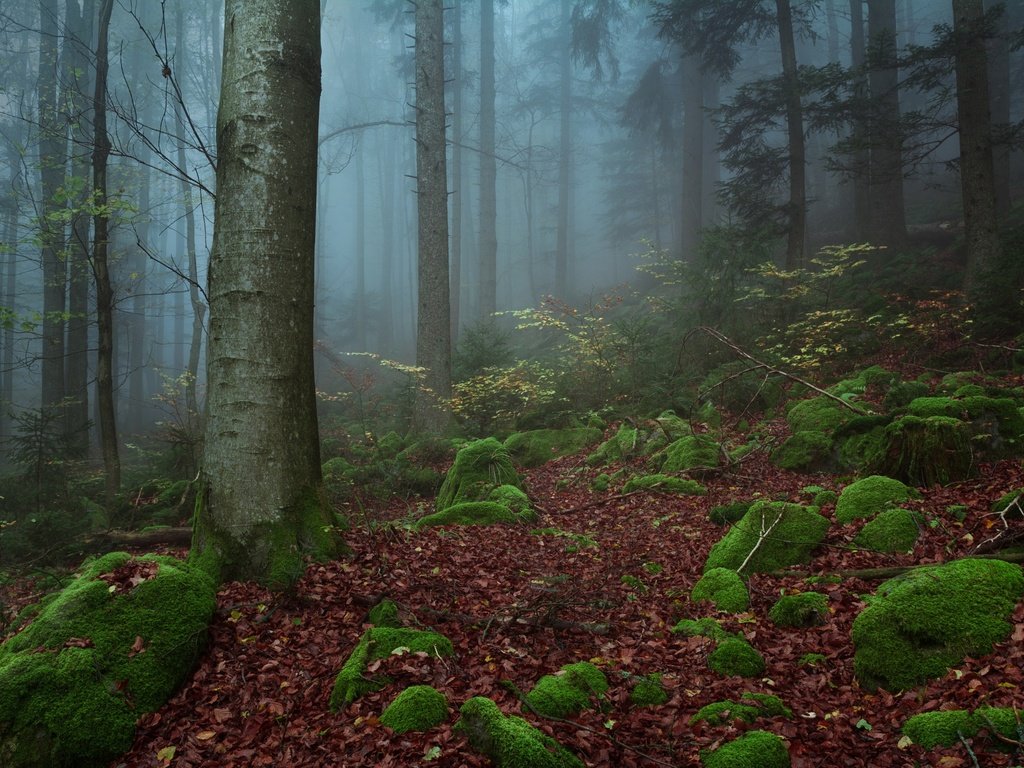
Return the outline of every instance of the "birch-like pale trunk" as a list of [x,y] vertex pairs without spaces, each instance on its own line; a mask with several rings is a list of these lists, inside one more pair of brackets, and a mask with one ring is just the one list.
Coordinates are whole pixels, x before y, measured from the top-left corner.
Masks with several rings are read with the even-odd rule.
[[321,84],[320,59],[320,9],[318,0],[230,0],[226,1],[222,82],[217,123],[218,166],[213,246],[209,265],[209,324],[205,445],[192,557],[219,579],[254,579],[282,589],[291,586],[303,573],[303,555],[333,555],[334,539],[327,508],[322,504],[320,461],[313,370],[315,229],[318,119]]

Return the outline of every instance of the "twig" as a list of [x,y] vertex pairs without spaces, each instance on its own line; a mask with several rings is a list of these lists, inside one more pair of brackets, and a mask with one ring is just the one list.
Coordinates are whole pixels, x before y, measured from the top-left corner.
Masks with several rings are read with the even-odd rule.
[[736,570],[738,574],[746,567],[750,560],[771,532],[779,523],[784,515],[780,512],[772,523],[765,529],[765,518],[763,510],[761,517],[760,533],[758,535],[758,539],[744,560]]

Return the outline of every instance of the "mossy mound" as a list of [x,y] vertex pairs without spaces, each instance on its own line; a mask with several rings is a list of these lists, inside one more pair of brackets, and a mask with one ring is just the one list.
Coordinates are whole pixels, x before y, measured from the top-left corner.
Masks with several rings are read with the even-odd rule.
[[801,432],[816,432],[830,435],[837,429],[856,416],[856,412],[843,406],[834,399],[823,395],[797,402],[787,413],[786,419],[793,434]]
[[608,690],[608,682],[603,672],[589,661],[564,665],[557,674],[543,676],[525,697],[524,712],[532,711],[544,717],[564,718],[588,708]]
[[828,614],[828,598],[826,594],[815,592],[806,592],[797,594],[783,596],[774,604],[769,613],[769,617],[777,626],[794,627],[809,627],[819,625],[823,623]]
[[504,715],[493,701],[484,697],[475,697],[468,700],[460,709],[461,716],[454,729],[464,734],[472,748],[488,757],[497,768],[584,768],[584,763],[554,740],[519,717]]
[[778,717],[793,718],[792,710],[785,706],[778,696],[748,692],[741,695],[741,701],[732,701],[728,700],[713,702],[701,708],[689,721],[691,726],[703,721],[713,726],[727,725],[736,720],[751,724],[762,718]]
[[915,399],[927,396],[930,391],[929,385],[919,381],[909,381],[907,382],[898,382],[891,387],[886,394],[883,403],[884,408],[890,411],[907,406]]
[[378,627],[386,627],[397,628],[403,626],[399,616],[399,610],[397,604],[388,599],[384,599],[372,608],[370,609],[368,618],[370,623]]
[[716,647],[708,656],[708,666],[717,673],[726,676],[757,677],[763,674],[765,669],[764,656],[745,640],[738,637],[728,637],[719,642]]
[[338,674],[329,701],[331,711],[337,711],[346,707],[364,694],[382,689],[390,681],[385,677],[370,677],[366,675],[366,668],[371,661],[386,658],[400,648],[410,652],[422,652],[438,658],[449,657],[455,653],[449,638],[435,632],[404,628],[374,627],[365,632]]
[[707,637],[717,642],[733,636],[723,629],[717,620],[710,618],[703,618],[698,620],[686,619],[681,620],[670,630],[674,634],[680,634],[686,637],[699,636]]
[[662,682],[662,676],[658,673],[652,673],[647,675],[634,678],[629,700],[634,707],[651,707],[663,705],[669,700],[669,696]]
[[991,652],[993,644],[1007,638],[1013,627],[1007,620],[1024,591],[1024,577],[1019,566],[996,560],[965,559],[938,566],[919,568],[882,584],[853,623],[852,638],[855,648],[855,673],[862,687],[870,691],[882,687],[892,691],[903,690],[940,676],[967,656],[981,656]]
[[504,445],[514,462],[524,467],[535,467],[559,457],[575,453],[600,441],[602,434],[601,430],[586,427],[561,429],[541,429],[515,433],[511,435],[505,440]]
[[216,606],[216,586],[203,572],[173,558],[149,556],[135,558],[126,553],[110,553],[85,566],[80,576],[42,608],[30,625],[0,646],[0,763],[7,768],[48,765],[104,766],[131,746],[138,717],[163,705],[189,674],[204,645],[208,625]]
[[700,757],[702,765],[706,768],[790,768],[791,762],[785,742],[779,736],[760,730],[752,730],[712,751],[702,751]]
[[493,488],[486,501],[500,504],[513,512],[521,521],[528,522],[536,520],[536,514],[526,493],[518,487],[511,485],[503,485]]
[[900,418],[885,427],[874,454],[866,457],[865,465],[873,471],[885,471],[887,475],[917,486],[942,485],[969,478],[976,473],[977,468],[968,424],[952,417],[934,416],[924,418],[910,415]]
[[984,707],[971,712],[964,710],[950,710],[927,712],[912,716],[904,724],[902,732],[917,745],[925,749],[956,746],[961,743],[961,739],[973,738],[984,732],[992,733],[1013,741],[1020,741],[1019,711],[1008,708],[998,708]]
[[971,423],[973,435],[981,437],[987,453],[994,459],[1018,455],[1024,444],[1024,420],[1014,399],[1007,397],[992,397],[975,395],[964,397],[924,397],[913,400],[908,406],[909,414],[920,418],[947,417]]
[[638,454],[642,444],[641,435],[639,430],[626,424],[622,424],[614,435],[603,443],[592,453],[586,458],[586,464],[590,466],[604,466]]
[[691,435],[680,438],[668,445],[664,450],[662,463],[660,468],[662,473],[674,473],[695,469],[716,468],[719,464],[721,449],[719,443],[704,435]]
[[833,444],[833,439],[825,433],[814,431],[800,431],[787,438],[771,455],[772,462],[778,467],[792,471],[801,471],[808,472],[824,469],[830,463]]
[[747,513],[712,547],[704,567],[704,572],[719,567],[750,573],[771,572],[787,566],[809,562],[812,550],[822,542],[830,523],[814,509],[791,503],[760,501],[751,506]]
[[709,513],[709,520],[718,525],[722,525],[734,523],[743,518],[755,501],[737,501],[726,504],[713,507]]
[[415,523],[415,528],[420,529],[428,527],[447,525],[489,525],[502,524],[513,525],[526,522],[533,522],[537,519],[535,515],[524,518],[501,503],[490,501],[460,503],[449,507],[439,512],[425,516]]
[[863,548],[883,553],[906,552],[913,548],[921,532],[921,516],[914,512],[900,508],[884,510],[866,523],[854,539],[854,543]]
[[380,722],[389,727],[397,734],[413,731],[417,732],[426,731],[446,721],[449,715],[447,698],[433,687],[425,685],[415,685],[403,690],[381,714]]
[[702,495],[706,493],[706,488],[695,480],[662,474],[653,474],[630,478],[623,487],[624,494],[637,490],[648,489],[683,495]]
[[452,467],[448,472],[436,498],[435,508],[439,513],[457,504],[486,501],[494,489],[503,485],[510,485],[521,489],[524,485],[513,465],[510,455],[503,445],[494,438],[487,438],[469,443],[458,452]]
[[443,463],[454,457],[458,449],[466,442],[461,439],[446,438],[435,436],[422,438],[412,443],[397,454],[397,459],[416,466],[423,466]]
[[749,596],[747,588],[741,577],[733,570],[719,567],[708,570],[694,586],[691,591],[690,597],[694,602],[707,601],[712,602],[717,610],[732,613],[744,612],[749,606]]
[[836,502],[835,516],[838,521],[845,524],[860,519],[869,519],[887,509],[916,497],[916,492],[900,481],[890,477],[878,475],[873,475],[861,479],[845,487]]

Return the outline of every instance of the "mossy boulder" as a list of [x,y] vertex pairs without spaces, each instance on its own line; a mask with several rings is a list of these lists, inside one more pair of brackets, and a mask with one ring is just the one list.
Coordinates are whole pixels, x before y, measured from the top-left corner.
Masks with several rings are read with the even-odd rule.
[[943,485],[972,477],[977,469],[969,424],[958,419],[944,416],[921,417],[909,415],[898,419],[886,426],[873,448],[875,452],[865,456],[865,466],[872,471],[883,471],[890,476],[916,486]]
[[741,695],[740,701],[732,701],[726,700],[713,702],[701,708],[689,721],[691,726],[703,721],[713,726],[727,725],[737,720],[750,724],[761,718],[779,717],[792,718],[792,710],[785,706],[778,696],[748,692]]
[[794,627],[809,627],[822,624],[828,615],[828,598],[826,594],[815,592],[805,592],[797,594],[783,596],[774,604],[769,613],[769,617],[777,626]]
[[521,489],[524,485],[513,465],[511,457],[503,445],[495,437],[470,442],[458,452],[452,466],[448,472],[436,498],[435,508],[439,513],[457,504],[486,501],[494,489],[503,485],[510,485]]
[[633,678],[632,686],[629,699],[631,704],[636,707],[651,707],[663,705],[669,700],[669,696],[662,681],[662,676],[658,673],[652,673],[647,675]]
[[484,697],[475,697],[468,700],[460,709],[460,718],[455,727],[456,731],[465,735],[471,747],[486,756],[498,768],[584,768],[584,763],[555,740],[529,724],[522,718],[514,716],[505,716],[492,700]]
[[717,642],[733,636],[721,627],[718,621],[709,617],[695,620],[691,619],[682,619],[670,630],[674,634],[678,634],[688,637],[703,636]]
[[724,525],[734,523],[743,518],[752,505],[757,502],[748,500],[746,501],[737,501],[713,507],[709,512],[709,520],[718,525]]
[[559,429],[541,429],[515,433],[511,435],[505,440],[504,445],[514,462],[524,467],[535,467],[559,457],[575,453],[600,441],[602,434],[601,430],[587,427]]
[[603,672],[589,661],[564,665],[557,674],[543,676],[525,697],[524,712],[534,712],[544,717],[564,718],[588,708],[608,690],[608,682]]
[[759,501],[712,547],[704,567],[704,572],[720,567],[747,573],[772,572],[787,566],[808,562],[812,551],[822,542],[830,523],[813,508],[782,502]]
[[690,596],[694,602],[707,601],[712,602],[717,610],[732,613],[744,612],[749,606],[749,596],[747,588],[743,580],[734,570],[718,567],[706,571],[700,580],[692,588]]
[[398,649],[406,649],[402,652],[421,652],[437,658],[451,657],[455,652],[449,639],[436,632],[404,628],[384,627],[373,627],[364,633],[337,675],[329,702],[330,711],[338,711],[346,707],[364,694],[384,688],[390,680],[383,676],[372,677],[366,675],[366,668],[374,660],[387,658]]
[[997,560],[963,559],[942,565],[918,568],[882,584],[853,623],[852,638],[855,648],[855,673],[862,687],[870,691],[881,687],[893,691],[903,690],[941,676],[966,656],[980,656],[990,653],[993,645],[1009,636],[1013,626],[1007,621],[1024,591],[1024,577],[1019,566]]
[[415,522],[415,529],[447,525],[492,525],[499,524],[514,525],[526,522],[532,522],[536,519],[535,515],[525,519],[501,503],[490,501],[460,503],[446,508],[442,511],[427,515]]
[[708,656],[708,666],[717,673],[726,676],[758,677],[765,672],[765,664],[763,656],[751,645],[744,639],[737,637],[728,637],[719,642],[715,648]]
[[800,431],[792,435],[774,450],[771,455],[772,462],[778,467],[792,471],[801,471],[806,472],[822,470],[830,464],[833,440],[829,435],[822,432],[812,431]]
[[0,646],[0,765],[10,768],[29,766],[104,766],[132,745],[137,718],[162,706],[190,673],[204,645],[208,625],[216,606],[216,587],[205,573],[173,558],[149,556],[136,558],[126,553],[110,553],[86,565],[77,579],[44,605],[30,625]]
[[1011,397],[993,397],[975,395],[964,397],[924,397],[913,400],[907,407],[909,414],[920,418],[947,417],[970,423],[972,435],[976,438],[975,445],[981,446],[993,459],[1019,455],[1024,444],[1024,419],[1018,409],[1018,403]]
[[760,730],[751,730],[712,751],[702,751],[700,757],[702,765],[706,768],[790,768],[791,762],[785,742],[777,735]]
[[914,546],[921,532],[921,516],[914,512],[900,508],[884,510],[863,526],[854,539],[854,543],[863,548],[878,552],[889,553],[910,551]]
[[873,475],[858,480],[844,488],[836,503],[835,514],[838,521],[845,524],[860,519],[870,519],[883,511],[899,504],[917,497],[917,493],[902,482],[890,477],[879,475]]
[[614,435],[603,443],[592,453],[587,457],[586,462],[589,466],[604,466],[637,455],[642,447],[642,436],[638,429],[627,424],[622,424]]
[[707,469],[714,468],[719,465],[721,449],[719,443],[704,435],[690,435],[681,438],[668,445],[664,450],[660,469],[662,473],[673,473],[696,469]]
[[637,490],[648,489],[683,495],[704,495],[707,489],[697,481],[691,479],[662,474],[653,474],[630,478],[622,488],[625,494]]
[[370,609],[368,617],[371,624],[380,627],[386,627],[397,628],[403,626],[399,616],[399,610],[397,604],[388,599],[384,599]]
[[412,731],[417,732],[426,731],[448,720],[449,715],[447,698],[433,687],[425,685],[414,685],[403,690],[381,714],[379,722],[391,728],[397,735]]
[[961,744],[961,739],[973,738],[984,732],[992,733],[1013,741],[1020,741],[1019,709],[982,707],[972,712],[965,710],[945,710],[922,713],[909,717],[901,731],[917,745],[925,749],[957,746]]
[[807,432],[816,432],[830,435],[837,429],[857,415],[855,411],[844,406],[831,397],[822,395],[797,402],[788,412],[786,418],[792,433]]
[[928,384],[919,381],[896,382],[887,392],[883,401],[883,406],[890,411],[908,406],[915,399],[927,396],[931,390]]

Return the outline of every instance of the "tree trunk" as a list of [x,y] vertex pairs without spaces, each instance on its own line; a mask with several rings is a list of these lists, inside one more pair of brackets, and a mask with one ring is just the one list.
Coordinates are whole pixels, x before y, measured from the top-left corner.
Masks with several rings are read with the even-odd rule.
[[803,127],[803,118],[790,4],[789,0],[776,0],[777,17],[785,88],[789,159],[789,186],[787,247],[785,267],[789,272],[803,266],[806,231],[806,154]]
[[448,254],[448,229],[443,46],[443,0],[418,0],[415,13],[416,107],[416,157],[418,229],[418,298],[416,362],[426,372],[417,393],[415,424],[417,431],[428,433],[442,433],[449,422],[448,400],[451,393],[451,353]]
[[696,263],[699,252],[703,222],[704,180],[703,176],[705,139],[704,135],[705,117],[703,102],[703,78],[700,59],[693,55],[684,57],[682,65],[683,106],[682,173],[680,237],[681,241],[681,257],[685,262]]
[[458,343],[461,319],[463,197],[462,193],[463,175],[463,82],[462,61],[464,42],[462,36],[462,0],[452,0],[451,8],[453,31],[451,46],[452,56],[452,118],[453,142],[451,148],[452,165],[451,170],[452,179],[450,249],[450,276],[451,342],[453,346]]
[[[1008,126],[1011,120],[1010,99],[1011,87],[1009,38],[1011,33],[1008,4],[1005,4],[997,22],[996,34],[988,43],[988,75],[991,117],[992,128]],[[1011,146],[1008,141],[1004,140],[993,144],[994,175],[997,215],[1002,219],[1009,213],[1012,203],[1010,182]],[[987,9],[995,4],[992,0],[988,0],[985,4]]]
[[120,463],[115,410],[113,382],[113,315],[114,303],[108,261],[109,229],[109,212],[106,208],[107,198],[107,163],[111,148],[106,126],[106,85],[108,69],[108,36],[113,0],[103,0],[100,10],[96,56],[96,77],[94,97],[93,185],[96,210],[94,221],[93,270],[96,287],[96,307],[98,331],[97,370],[97,403],[102,455],[104,460],[106,501],[108,509],[113,507],[116,494],[120,486]]
[[320,83],[320,21],[318,0],[226,0],[223,71],[217,122],[218,156],[214,235],[209,271],[208,389],[204,455],[192,557],[217,579],[254,579],[278,588],[288,588],[304,573],[304,555],[329,556],[336,553],[336,542],[322,494],[313,364],[315,224]]
[[572,62],[571,58],[572,44],[571,11],[569,0],[561,0],[560,11],[560,19],[562,39],[560,45],[560,89],[559,93],[560,137],[557,234],[556,241],[554,294],[561,299],[566,299],[568,292],[568,273],[570,187],[572,157],[571,128],[572,104]]
[[[18,250],[17,246],[19,234],[18,229],[19,215],[17,198],[12,194],[3,198],[5,217],[4,242],[11,249],[5,253],[4,260],[6,267],[3,283],[2,305],[9,308],[14,307],[16,298]],[[0,373],[0,438],[5,444],[10,435],[10,416],[13,405],[14,390],[13,385],[15,329],[15,324],[11,323],[3,325],[2,340],[2,373]],[[7,155],[10,173],[9,188],[12,192],[20,187],[20,178],[21,158],[18,152],[18,142],[11,135]]]
[[354,158],[356,182],[355,201],[355,251],[354,255],[356,262],[355,291],[355,341],[358,351],[368,351],[367,326],[367,312],[368,308],[366,278],[366,242],[365,231],[366,207],[365,160],[364,137],[360,135]]
[[481,23],[480,108],[480,198],[479,257],[479,320],[489,319],[496,310],[496,258],[497,254],[496,209],[495,115],[494,0],[480,0]]
[[[867,240],[870,235],[871,225],[870,168],[870,154],[866,146],[868,127],[863,117],[858,117],[853,120],[852,131],[855,148],[852,157],[853,210],[853,238],[859,241]],[[850,41],[852,66],[856,69],[863,67],[866,62],[866,48],[863,12],[865,0],[850,0],[851,34]],[[854,86],[857,96],[864,99],[868,92],[868,84],[864,78],[858,77]]]

